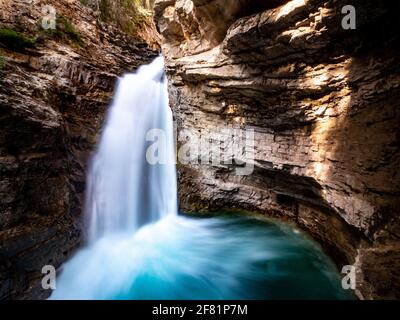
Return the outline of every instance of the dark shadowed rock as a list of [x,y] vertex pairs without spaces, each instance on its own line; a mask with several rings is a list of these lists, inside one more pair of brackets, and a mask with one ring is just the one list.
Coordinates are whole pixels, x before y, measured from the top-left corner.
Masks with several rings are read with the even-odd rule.
[[58,24],[58,33],[46,32],[40,27],[42,4],[37,2],[5,0],[1,2],[0,29],[14,30],[25,37],[35,39],[34,45],[22,47],[17,50],[6,45],[0,36],[0,54],[5,65],[0,71],[0,288],[0,299],[17,298],[44,298],[50,293],[41,289],[41,268],[48,263],[58,268],[71,254],[81,241],[81,218],[86,168],[90,154],[97,139],[118,76],[152,60],[158,53],[152,50],[140,38],[135,38],[99,21],[91,9],[81,5],[79,1],[46,1],[46,5],[52,5],[56,8],[58,17],[63,17]]

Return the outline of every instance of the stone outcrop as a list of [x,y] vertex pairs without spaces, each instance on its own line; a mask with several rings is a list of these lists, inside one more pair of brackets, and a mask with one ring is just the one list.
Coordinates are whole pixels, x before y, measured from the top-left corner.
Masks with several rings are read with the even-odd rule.
[[[49,0],[44,1],[2,0],[0,18],[0,200],[0,299],[15,298],[45,298],[50,292],[41,290],[41,268],[47,264],[58,267],[66,260],[81,241],[80,223],[87,161],[95,143],[118,76],[129,70],[134,70],[140,65],[148,62],[159,54],[138,38],[132,37],[109,25],[102,23],[91,9],[82,5],[78,0],[67,1]],[[57,31],[45,31],[39,27],[43,16],[42,9],[44,5],[52,5],[57,11]]]
[[[186,130],[197,132],[217,131],[232,125],[255,130],[254,172],[246,176],[235,176],[234,166],[186,164],[179,164],[179,183],[181,207],[186,211],[205,211],[226,208],[252,211],[296,222],[321,243],[340,268],[350,263],[357,268],[357,297],[368,299],[400,298],[399,252],[400,162],[400,112],[397,106],[400,98],[399,19],[399,5],[392,1],[336,1],[307,0],[273,1],[183,0],[157,0],[155,6],[158,28],[163,37],[162,48],[167,60],[171,106],[174,111],[179,132]],[[356,30],[345,30],[342,26],[342,7],[350,4],[356,8]]]

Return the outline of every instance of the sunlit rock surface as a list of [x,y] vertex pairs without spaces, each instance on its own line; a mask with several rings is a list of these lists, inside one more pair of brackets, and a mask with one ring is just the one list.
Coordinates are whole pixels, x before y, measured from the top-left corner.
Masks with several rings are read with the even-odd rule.
[[159,31],[163,36],[163,45],[170,82],[170,98],[180,132],[186,128],[199,133],[236,124],[255,130],[255,172],[249,176],[234,176],[232,168],[219,166],[179,165],[180,200],[183,210],[191,211],[216,209],[225,207],[251,210],[296,221],[322,243],[339,266],[354,264],[357,268],[357,293],[360,298],[400,298],[399,257],[399,241],[400,173],[399,132],[400,114],[398,106],[400,96],[399,21],[399,5],[391,1],[352,1],[357,13],[357,30],[343,30],[341,23],[343,16],[341,10],[347,1],[294,0],[290,1],[250,1],[243,1],[157,0],[155,7]]
[[[87,160],[95,143],[118,76],[152,60],[158,53],[149,49],[147,44],[98,21],[93,11],[76,1],[19,1],[1,0],[0,28],[10,28],[36,40],[35,46],[13,50],[4,45],[0,45],[0,53],[4,66],[0,71],[0,286],[0,298],[40,298],[50,293],[40,290],[41,267],[47,263],[58,267],[67,259],[80,242],[80,225]],[[68,37],[46,36],[40,29],[42,4],[55,6],[58,16],[66,17],[74,26],[82,41]]]

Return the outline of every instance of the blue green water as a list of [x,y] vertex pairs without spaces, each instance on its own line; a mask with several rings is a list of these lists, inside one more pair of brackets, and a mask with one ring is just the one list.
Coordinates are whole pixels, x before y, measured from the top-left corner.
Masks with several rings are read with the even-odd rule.
[[90,247],[83,249],[65,265],[57,283],[57,289],[53,292],[52,299],[266,299],[270,300],[283,299],[351,299],[353,295],[341,288],[341,281],[333,264],[315,243],[291,225],[249,217],[233,215],[222,215],[204,218],[197,218],[171,215],[153,224],[143,227],[133,235],[121,234],[105,237]]

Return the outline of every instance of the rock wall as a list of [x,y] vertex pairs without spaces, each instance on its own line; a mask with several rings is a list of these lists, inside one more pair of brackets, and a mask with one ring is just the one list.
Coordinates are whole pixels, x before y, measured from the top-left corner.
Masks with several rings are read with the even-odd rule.
[[[162,48],[167,61],[167,69],[170,81],[170,98],[179,131],[205,132],[218,130],[233,125],[255,130],[254,172],[247,176],[236,176],[232,166],[179,164],[179,190],[182,210],[195,212],[228,208],[248,210],[293,221],[306,230],[321,243],[340,268],[350,263],[356,267],[357,296],[364,299],[400,298],[399,252],[400,162],[400,111],[398,104],[400,96],[399,21],[399,5],[392,1],[348,1],[294,0],[290,1],[158,0],[155,5],[157,26],[163,37]],[[356,30],[344,30],[342,26],[342,7],[352,4],[356,10]]]
[[[50,292],[41,290],[41,268],[48,263],[58,268],[79,244],[81,239],[80,227],[86,164],[95,143],[118,76],[128,70],[133,70],[159,54],[149,48],[146,43],[101,22],[90,8],[81,5],[80,1],[51,1],[1,0],[0,29],[0,198],[0,299],[21,298],[45,298]],[[53,5],[57,12],[57,31],[47,32],[40,28],[43,5]]]

